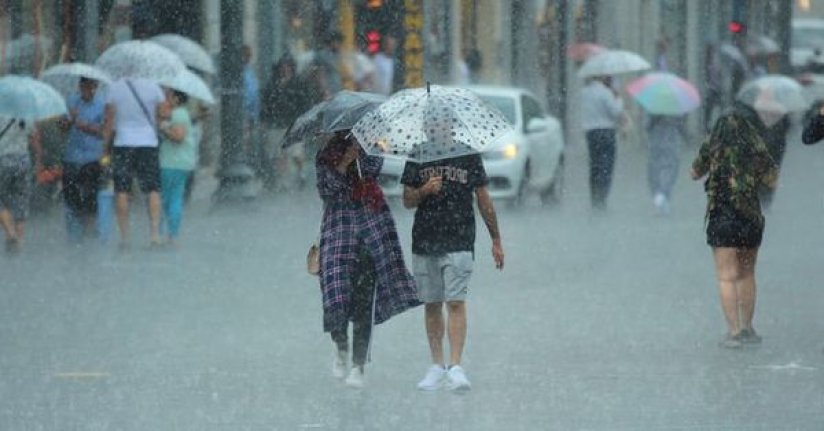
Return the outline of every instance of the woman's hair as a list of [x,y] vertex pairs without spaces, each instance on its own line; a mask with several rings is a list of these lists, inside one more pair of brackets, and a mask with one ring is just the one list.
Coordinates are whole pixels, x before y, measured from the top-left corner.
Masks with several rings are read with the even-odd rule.
[[317,158],[319,162],[331,167],[337,166],[349,146],[356,144],[353,140],[349,138],[350,131],[348,130],[335,132],[333,136],[323,147],[318,153]]
[[188,103],[189,98],[187,94],[176,90],[173,90],[173,96],[178,100],[180,105],[184,105],[184,104]]

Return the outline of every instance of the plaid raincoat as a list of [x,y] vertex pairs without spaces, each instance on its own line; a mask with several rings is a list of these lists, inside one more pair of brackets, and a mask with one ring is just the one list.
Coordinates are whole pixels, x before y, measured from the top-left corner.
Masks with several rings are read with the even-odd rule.
[[[371,209],[363,203],[352,199],[353,181],[350,176],[341,174],[324,163],[316,161],[318,190],[325,207],[321,225],[320,256],[320,272],[319,276],[323,302],[323,325],[326,332],[343,328],[352,317],[350,302],[352,289],[351,278],[359,244],[365,246],[374,261],[377,276],[374,323],[379,324],[406,310],[419,305],[416,285],[404,262],[403,254],[393,218],[387,204],[383,201],[377,211]],[[376,178],[383,164],[383,158],[367,156],[362,151],[359,160],[363,178]]]

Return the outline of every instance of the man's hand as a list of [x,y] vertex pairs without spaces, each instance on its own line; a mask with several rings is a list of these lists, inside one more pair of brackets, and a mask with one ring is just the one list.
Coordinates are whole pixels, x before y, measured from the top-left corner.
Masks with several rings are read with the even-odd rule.
[[432,176],[427,181],[420,189],[422,196],[426,196],[439,193],[442,188],[443,184],[443,180],[441,176]]
[[818,114],[819,116],[823,116],[824,118],[824,105],[823,103],[818,112]]
[[497,240],[493,240],[492,251],[493,258],[495,262],[496,269],[503,270],[504,266],[504,254],[500,239],[495,239]]

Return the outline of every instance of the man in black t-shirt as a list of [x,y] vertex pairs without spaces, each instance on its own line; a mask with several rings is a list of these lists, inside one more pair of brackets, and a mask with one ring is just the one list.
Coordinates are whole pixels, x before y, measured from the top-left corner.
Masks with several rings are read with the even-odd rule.
[[[407,161],[402,178],[404,186],[403,202],[407,208],[416,208],[412,236],[413,266],[420,300],[425,303],[426,327],[433,364],[418,385],[420,390],[436,390],[444,384],[451,390],[469,390],[470,384],[460,363],[466,335],[466,312],[465,299],[474,259],[475,225],[473,193],[492,240],[492,253],[497,269],[503,269],[504,257],[495,210],[487,189],[488,181],[480,155],[475,154],[421,164]],[[447,304],[450,357],[449,367],[445,366],[442,340],[446,327],[443,315],[443,303]]]

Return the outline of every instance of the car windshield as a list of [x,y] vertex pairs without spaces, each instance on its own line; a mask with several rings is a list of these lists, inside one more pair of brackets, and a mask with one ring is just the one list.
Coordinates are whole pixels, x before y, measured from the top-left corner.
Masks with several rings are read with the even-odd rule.
[[498,109],[507,119],[512,125],[516,125],[515,100],[509,97],[501,96],[479,95],[481,99]]

